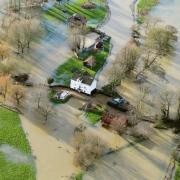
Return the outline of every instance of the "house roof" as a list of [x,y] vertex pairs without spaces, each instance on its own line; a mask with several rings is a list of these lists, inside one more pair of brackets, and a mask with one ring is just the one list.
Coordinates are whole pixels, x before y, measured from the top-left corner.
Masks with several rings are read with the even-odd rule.
[[94,80],[94,78],[86,72],[80,74],[78,73],[77,73],[71,78],[76,81],[79,80],[83,83],[86,84],[91,85]]

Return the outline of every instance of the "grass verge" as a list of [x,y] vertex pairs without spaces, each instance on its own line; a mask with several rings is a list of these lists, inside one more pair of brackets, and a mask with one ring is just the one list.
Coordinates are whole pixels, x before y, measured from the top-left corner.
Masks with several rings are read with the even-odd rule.
[[[22,128],[21,124],[20,119],[17,113],[15,113],[3,108],[0,108],[0,146],[3,145],[8,145],[16,149],[20,152],[28,156],[31,156],[31,149],[25,134]],[[5,153],[0,151],[0,179],[5,180],[12,180],[10,179],[17,180],[35,180],[35,168],[33,163],[19,163],[11,161],[6,158],[6,154]]]

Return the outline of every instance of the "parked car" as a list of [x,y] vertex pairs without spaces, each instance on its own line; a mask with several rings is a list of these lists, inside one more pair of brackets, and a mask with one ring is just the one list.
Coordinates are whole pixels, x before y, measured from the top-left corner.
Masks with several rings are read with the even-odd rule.
[[130,103],[124,98],[121,96],[118,97],[113,99],[112,99],[107,102],[108,105],[115,108],[120,110],[121,111],[125,112],[128,111]]
[[60,92],[57,92],[54,97],[59,100],[64,100],[68,98],[68,97],[71,96],[70,92],[65,90],[64,90]]
[[70,92],[66,90],[62,90],[64,91],[58,92],[55,94],[55,98],[59,100],[64,100],[68,98],[70,96],[71,96]]

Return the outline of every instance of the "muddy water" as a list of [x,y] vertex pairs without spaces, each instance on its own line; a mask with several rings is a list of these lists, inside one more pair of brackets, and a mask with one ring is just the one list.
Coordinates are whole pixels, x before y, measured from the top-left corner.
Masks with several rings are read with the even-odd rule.
[[[145,113],[154,114],[159,113],[160,108],[159,107],[159,95],[164,92],[168,91],[172,92],[173,96],[173,105],[174,105],[171,109],[173,116],[176,109],[177,96],[176,95],[180,90],[180,20],[179,22],[180,16],[179,12],[180,6],[180,1],[178,0],[161,0],[160,2],[154,9],[151,13],[151,16],[158,17],[163,21],[163,23],[175,26],[178,30],[178,41],[176,44],[176,49],[174,53],[171,57],[164,58],[159,60],[160,64],[160,67],[163,68],[164,72],[165,72],[165,76],[159,76],[155,74],[156,73],[150,71],[146,73],[147,78],[147,82],[143,84],[145,86],[149,88],[150,92],[148,99],[145,101],[147,112]],[[138,85],[131,80],[128,79],[124,81],[122,85],[119,89],[120,93],[121,93],[125,96],[133,103],[136,99],[135,97],[136,97],[140,94],[140,90]]]
[[159,17],[167,24],[169,24],[175,26],[178,30],[179,31],[178,36],[179,39],[176,45],[176,51],[171,61],[166,64],[165,63],[166,71],[166,77],[169,82],[169,83],[174,90],[180,90],[180,13],[179,15],[180,7],[180,1],[178,0],[161,0],[158,6],[152,11],[151,15],[158,17]]

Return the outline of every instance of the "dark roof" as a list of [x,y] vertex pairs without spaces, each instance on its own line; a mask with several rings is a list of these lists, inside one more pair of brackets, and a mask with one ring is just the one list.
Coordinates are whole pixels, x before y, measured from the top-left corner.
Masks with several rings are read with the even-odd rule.
[[86,72],[82,73],[80,73],[76,74],[78,73],[74,74],[75,75],[71,78],[76,81],[78,80],[78,79],[82,81],[82,83],[86,84],[91,85],[94,79],[94,77],[93,77],[89,74]]

